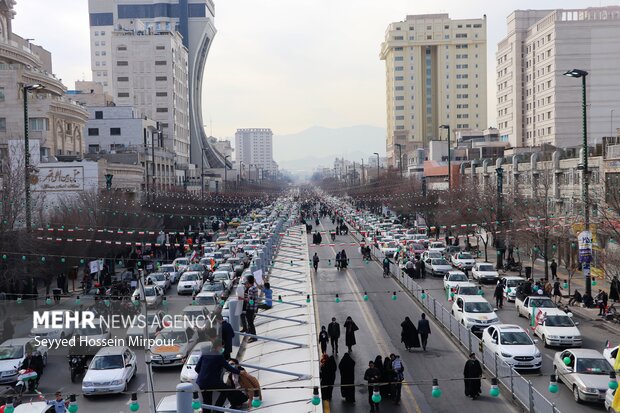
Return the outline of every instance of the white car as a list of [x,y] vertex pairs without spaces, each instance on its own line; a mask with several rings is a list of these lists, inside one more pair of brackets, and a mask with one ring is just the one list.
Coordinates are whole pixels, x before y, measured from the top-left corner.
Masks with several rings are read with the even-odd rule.
[[531,338],[525,330],[517,325],[503,324],[497,324],[486,328],[483,332],[482,337],[483,345],[512,367],[518,369],[540,369],[542,366],[542,355]]
[[457,285],[455,292],[455,298],[459,296],[474,296],[479,295],[480,288],[478,285],[471,283],[466,283],[468,284],[462,283],[464,284]]
[[536,310],[535,327],[534,333],[542,340],[545,347],[581,347],[583,339],[581,333],[572,319],[572,314],[568,314],[561,309],[553,308],[542,308]]
[[29,402],[20,404],[14,408],[13,412],[16,413],[55,413],[55,407],[49,405],[43,401],[38,401],[34,402],[30,401]]
[[460,285],[469,285],[470,283],[468,278],[462,271],[450,270],[444,276],[443,286],[447,293],[451,292],[455,292],[457,287]]
[[107,327],[101,323],[99,319],[95,318],[93,321],[93,327],[87,326],[82,327],[82,325],[74,330],[74,336],[78,336],[83,339],[85,338],[89,340],[106,340],[111,337],[111,333]]
[[157,405],[156,413],[177,413],[177,395],[169,395],[162,398]]
[[202,354],[202,348],[205,346],[211,347],[213,343],[209,342],[201,342],[197,344],[192,350],[180,373],[180,381],[187,383],[194,383],[197,377],[197,373],[195,371],[195,367]]
[[443,258],[443,255],[439,252],[435,251],[431,251],[425,250],[421,255],[421,259],[426,262],[427,259],[431,258]]
[[187,258],[183,257],[184,258],[177,258],[173,261],[172,265],[175,267],[177,272],[181,273],[185,271],[189,265],[191,261]]
[[147,328],[148,338],[154,338],[159,331],[164,328],[165,312],[161,311],[150,311],[145,319],[134,318],[128,328],[126,334],[128,344],[131,337],[135,338],[130,342],[139,343],[138,337],[145,337],[145,327]]
[[128,387],[128,383],[135,377],[137,369],[137,362],[135,353],[128,346],[113,346],[109,347],[104,347],[99,350],[89,365],[82,383],[82,392],[84,396],[118,393],[125,392]]
[[203,275],[199,272],[192,271],[183,273],[180,278],[177,287],[177,292],[179,295],[186,294],[192,295],[200,291],[203,283],[202,276]]
[[48,348],[44,346],[37,346],[37,341],[33,338],[14,338],[5,341],[0,346],[0,384],[13,383],[17,382],[18,371],[29,352],[39,352],[42,356],[44,365],[47,365],[48,352]]
[[[554,371],[559,382],[563,382],[572,391],[574,400],[579,404],[583,401],[604,403],[609,381],[609,375],[614,369],[607,361],[599,351],[588,349],[571,349],[555,353],[553,363]],[[569,363],[565,364],[565,359],[568,359]]]
[[232,285],[232,280],[228,271],[216,271],[212,274],[211,281],[215,283],[216,283],[220,282],[224,284],[226,290],[227,289]]
[[472,269],[472,277],[480,282],[491,282],[496,283],[499,279],[499,273],[495,269],[494,265],[489,263],[476,263]]
[[528,296],[522,300],[517,296],[515,300],[515,305],[518,315],[531,319],[532,315],[533,308],[540,309],[556,309],[557,307],[549,297],[543,296]]
[[160,331],[156,338],[166,342],[175,344],[165,344],[161,345],[155,344],[150,349],[152,356],[152,363],[153,367],[166,367],[179,366],[184,364],[191,351],[198,341],[198,333],[189,326],[186,328],[179,326],[171,326]]
[[395,253],[399,250],[400,246],[398,242],[393,240],[389,241],[388,241],[381,244],[380,249],[384,254],[385,255],[389,257],[393,257]]
[[147,286],[137,288],[132,295],[133,299],[144,303],[145,301],[148,307],[154,307],[158,306],[162,304],[164,295],[164,291],[158,286],[154,285],[145,285]]
[[168,291],[168,290],[171,286],[170,276],[162,272],[157,272],[159,273],[153,273],[148,275],[147,278],[147,284],[149,283],[148,281],[152,282],[152,284],[159,286],[164,292]]
[[452,308],[452,314],[457,320],[459,322],[476,334],[493,324],[498,324],[500,321],[492,307],[483,297],[477,296],[458,296],[454,301]]
[[429,258],[424,261],[425,265],[425,272],[432,276],[437,276],[442,277],[450,271],[452,270],[452,267],[448,261],[443,258]]
[[525,278],[516,276],[508,276],[504,278],[505,282],[504,291],[504,297],[508,302],[512,301],[513,302],[516,300],[517,288],[521,283],[525,282]]
[[180,275],[175,266],[171,264],[160,265],[159,271],[165,274],[169,274],[171,283],[174,284],[177,282]]
[[38,337],[48,339],[59,339],[70,338],[73,334],[74,329],[73,327],[73,323],[66,325],[65,323],[65,319],[67,316],[71,317],[75,317],[74,312],[70,310],[68,310],[59,316],[63,319],[58,319],[58,323],[65,326],[62,328],[48,328],[42,327],[32,328],[30,331],[30,337]]
[[218,292],[209,291],[207,292],[202,292],[198,293],[195,297],[195,301],[196,305],[202,306],[206,306],[211,312],[215,310],[215,307],[219,304],[220,296]]
[[452,265],[461,270],[471,270],[474,266],[476,262],[473,256],[468,252],[457,252],[451,256],[451,261]]
[[435,251],[440,253],[442,255],[445,250],[445,246],[443,242],[437,241],[433,241],[435,242],[430,242],[428,247],[428,251]]

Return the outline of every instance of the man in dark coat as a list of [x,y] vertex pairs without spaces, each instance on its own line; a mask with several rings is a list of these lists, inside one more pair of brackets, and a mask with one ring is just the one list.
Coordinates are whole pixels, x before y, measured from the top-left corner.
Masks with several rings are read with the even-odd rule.
[[421,318],[418,322],[418,329],[417,329],[420,336],[421,342],[422,348],[423,346],[423,351],[426,351],[427,341],[428,341],[428,337],[431,333],[430,326],[430,324],[426,317],[425,313],[421,313]]
[[379,383],[381,380],[381,374],[379,370],[375,366],[374,362],[370,361],[364,375],[364,380],[368,381],[368,402],[370,406],[370,412],[379,411],[379,403],[375,403],[372,399],[375,383]]
[[556,261],[554,260],[556,259],[552,259],[552,261],[550,264],[550,268],[552,277],[552,281],[554,279],[557,279],[557,270],[558,266]]
[[614,301],[614,303],[620,300],[620,282],[617,277],[618,276],[614,276],[612,279],[610,286],[609,299]]
[[341,388],[341,394],[345,401],[353,403],[355,402],[355,388],[353,385],[355,382],[355,373],[354,375],[355,362],[348,353],[345,353],[340,362],[338,368],[339,366],[341,381],[340,379]]
[[347,347],[349,352],[352,352],[352,348],[355,344],[356,346],[355,331],[360,330],[349,315],[346,320],[344,324],[345,332],[345,344]]
[[220,315],[219,318],[221,322],[221,329],[222,339],[224,350],[224,358],[229,361],[232,350],[232,342],[235,335],[234,331],[232,327],[229,322]]
[[494,291],[494,296],[496,304],[496,308],[501,309],[502,309],[503,305],[503,298],[504,290],[503,285],[501,281],[498,281]]
[[338,354],[338,342],[340,335],[340,325],[336,322],[336,318],[332,316],[332,320],[328,327],[328,333],[331,344],[333,354]]
[[328,358],[326,363],[321,367],[320,375],[321,385],[321,394],[323,400],[331,400],[333,391],[333,386],[335,382],[337,366],[334,356],[333,355]]
[[401,342],[403,342],[408,352],[412,348],[420,348],[420,343],[418,335],[418,331],[415,326],[412,322],[409,317],[405,317],[405,320],[401,324]]
[[318,340],[320,344],[321,350],[321,354],[326,354],[327,352],[327,345],[329,340],[329,336],[328,334],[325,326],[322,326],[319,335]]
[[481,386],[482,368],[479,362],[476,358],[475,353],[471,353],[469,356],[469,360],[466,362],[463,373],[465,381],[465,395],[472,398],[474,400],[480,395],[481,391]]
[[[233,367],[228,363],[222,354],[218,351],[221,347],[221,344],[216,341],[211,349],[207,344],[203,347],[201,356],[194,369],[198,374],[196,382],[202,393],[203,403],[211,406],[213,402],[213,391],[226,388],[226,386],[222,379],[222,370],[223,368],[234,374],[241,374],[240,370]],[[214,406],[223,406],[227,398],[227,392],[221,390]],[[211,410],[203,409],[203,413],[210,413]]]

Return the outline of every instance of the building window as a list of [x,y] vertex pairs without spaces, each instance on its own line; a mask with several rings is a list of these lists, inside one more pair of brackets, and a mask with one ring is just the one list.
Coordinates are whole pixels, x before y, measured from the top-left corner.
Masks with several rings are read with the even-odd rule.
[[168,96],[167,92],[156,92],[156,96],[159,97],[164,97]]
[[395,116],[395,120],[399,121],[400,120],[404,120],[404,116],[402,115],[397,115],[399,116]]
[[404,110],[404,106],[395,106],[395,110],[397,111]]
[[156,76],[155,80],[158,81],[167,81],[167,76]]
[[110,135],[113,136],[120,136],[121,134],[121,128],[110,128]]
[[128,61],[117,61],[117,66],[128,66]]
[[103,119],[103,111],[95,111],[95,119]]
[[120,92],[116,95],[120,98],[127,98],[129,97],[129,93],[127,92]]
[[127,49],[127,47],[122,45],[119,45],[117,48],[118,51],[126,51]]
[[92,153],[97,153],[101,150],[100,149],[99,145],[89,145],[88,149],[88,153],[94,154]]
[[396,130],[404,130],[404,125],[397,125],[396,128]]
[[404,96],[395,96],[395,100],[397,101],[401,101],[404,100]]
[[396,71],[403,71],[404,69],[404,67],[402,66],[397,66],[393,69]]
[[159,113],[166,113],[168,112],[168,108],[156,108],[156,112]]
[[156,50],[165,50],[165,46],[163,45],[157,45],[156,48]]
[[29,121],[30,129],[33,131],[49,131],[49,122],[48,118],[30,118]]
[[403,76],[396,76],[395,79],[395,81],[402,81],[404,80]]
[[97,128],[88,128],[88,136],[99,136],[99,129]]
[[5,91],[4,87],[0,87],[0,102],[6,101],[5,100],[5,96],[4,89]]
[[396,36],[395,35],[394,40],[403,40],[403,36]]
[[117,80],[119,82],[128,82],[129,80],[129,78],[127,77],[118,77]]
[[163,60],[164,61],[155,61],[155,65],[158,66],[163,66],[167,65],[167,61]]
[[404,57],[403,59],[403,56],[395,56],[394,60],[397,61],[403,61]]

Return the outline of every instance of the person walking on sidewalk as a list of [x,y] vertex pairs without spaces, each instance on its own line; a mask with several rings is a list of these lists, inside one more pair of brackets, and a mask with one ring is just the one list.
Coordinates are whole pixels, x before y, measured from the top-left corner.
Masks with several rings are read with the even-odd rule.
[[423,346],[423,351],[427,351],[426,350],[428,340],[428,336],[431,334],[430,325],[429,321],[426,318],[426,317],[425,313],[421,313],[421,318],[418,322],[418,332],[420,336],[421,342],[422,348]]
[[350,353],[352,352],[352,348],[355,344],[356,346],[355,332],[359,330],[358,326],[354,322],[350,316],[348,316],[344,324],[345,332],[345,344],[348,348],[348,352]]
[[328,326],[328,331],[327,329],[328,334],[331,344],[333,354],[336,355],[338,354],[338,342],[340,335],[340,326],[335,317],[332,317],[332,321]]
[[557,279],[557,268],[558,266],[554,258],[551,262],[550,264],[550,268],[552,277],[552,281],[553,280]]
[[463,374],[465,383],[465,395],[472,398],[473,401],[480,396],[481,390],[481,379],[483,371],[479,361],[476,359],[476,355],[472,352],[469,356],[469,358],[465,365]]
[[[253,275],[249,275],[246,282],[247,292],[247,302],[246,315],[247,329],[249,334],[256,335],[256,331],[254,323],[254,319],[258,308],[258,289],[255,284],[255,279]],[[257,341],[256,337],[252,337],[247,341],[250,343]]]
[[316,251],[312,259],[313,265],[313,267],[316,273],[318,270],[318,265],[320,260]]
[[346,400],[344,401],[351,403],[355,403],[355,371],[354,373],[355,366],[355,362],[348,353],[345,353],[343,357],[338,366],[339,368],[341,378],[340,383],[341,396]]

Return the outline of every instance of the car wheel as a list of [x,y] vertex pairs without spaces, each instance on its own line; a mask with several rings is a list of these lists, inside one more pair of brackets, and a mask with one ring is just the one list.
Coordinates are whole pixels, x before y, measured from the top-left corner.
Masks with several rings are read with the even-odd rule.
[[575,384],[573,387],[573,397],[575,401],[575,402],[579,403],[583,402],[582,401],[580,397],[578,388]]

